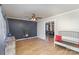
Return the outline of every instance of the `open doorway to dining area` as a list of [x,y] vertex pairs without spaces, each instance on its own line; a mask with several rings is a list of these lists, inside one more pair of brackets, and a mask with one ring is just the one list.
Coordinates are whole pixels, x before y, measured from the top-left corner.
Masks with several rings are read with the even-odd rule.
[[48,42],[54,42],[54,21],[50,22],[46,22],[45,26],[46,38]]

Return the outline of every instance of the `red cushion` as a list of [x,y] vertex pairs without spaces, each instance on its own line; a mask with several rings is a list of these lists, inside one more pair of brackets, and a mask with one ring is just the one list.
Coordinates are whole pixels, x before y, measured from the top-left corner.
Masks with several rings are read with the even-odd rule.
[[60,35],[56,35],[55,37],[55,41],[60,41],[58,42],[62,41],[62,36]]
[[77,47],[79,48],[79,43],[78,41]]

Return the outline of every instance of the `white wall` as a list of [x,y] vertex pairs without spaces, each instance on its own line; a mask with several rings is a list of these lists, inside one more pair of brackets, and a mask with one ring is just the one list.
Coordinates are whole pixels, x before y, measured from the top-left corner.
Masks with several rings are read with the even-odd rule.
[[39,20],[37,24],[37,36],[43,39],[46,39],[45,34],[45,23],[50,21],[54,21],[55,23],[55,27],[54,31],[55,29],[55,34],[57,34],[59,30],[60,31],[78,31],[79,33],[79,9],[75,10],[74,10],[67,12],[54,16],[47,18]]
[[58,31],[66,31],[64,30],[69,31],[78,31],[79,33],[79,24],[78,26],[79,22],[79,10],[75,10],[75,11],[65,14],[55,18],[56,20],[56,27]]
[[4,49],[5,45],[4,47],[5,41],[4,43],[6,36],[6,23],[3,17],[1,10],[1,5],[0,8],[0,54],[4,54]]
[[50,18],[42,19],[37,22],[37,36],[40,38],[45,40],[46,39],[45,32],[45,23],[47,22],[54,21],[54,18],[53,20],[50,16]]
[[38,22],[37,25],[37,36],[42,39],[45,39],[45,27],[44,29],[45,25],[45,22]]

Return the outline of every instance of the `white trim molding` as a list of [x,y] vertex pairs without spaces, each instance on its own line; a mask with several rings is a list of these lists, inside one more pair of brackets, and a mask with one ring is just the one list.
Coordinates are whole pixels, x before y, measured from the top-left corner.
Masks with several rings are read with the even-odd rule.
[[31,37],[25,38],[18,39],[15,41],[27,40],[34,38],[37,38],[37,36],[33,36],[35,37]]

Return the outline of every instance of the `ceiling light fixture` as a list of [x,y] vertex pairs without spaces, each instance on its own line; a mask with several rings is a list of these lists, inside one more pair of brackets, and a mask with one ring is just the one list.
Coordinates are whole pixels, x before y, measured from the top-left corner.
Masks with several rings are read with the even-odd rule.
[[34,18],[32,18],[32,21],[36,21],[36,19]]

